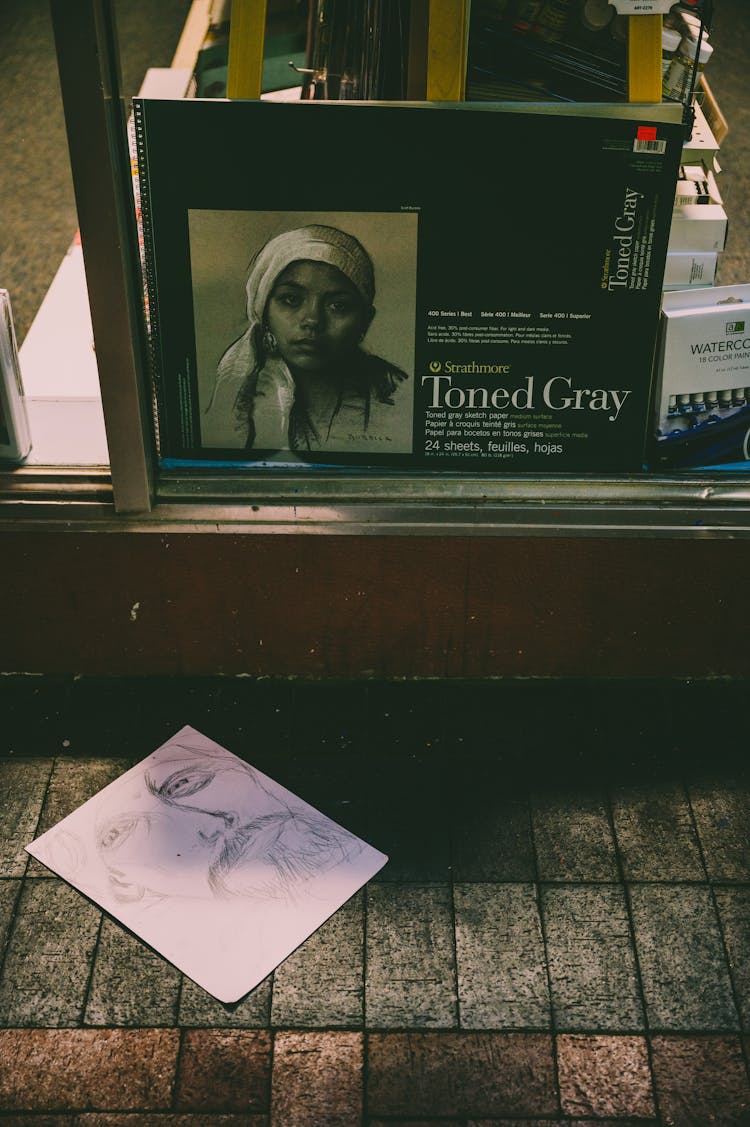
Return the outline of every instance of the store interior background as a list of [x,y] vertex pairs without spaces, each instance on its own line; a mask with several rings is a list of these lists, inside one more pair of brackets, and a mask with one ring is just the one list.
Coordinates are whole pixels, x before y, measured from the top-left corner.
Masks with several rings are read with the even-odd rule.
[[[47,0],[5,0],[0,7],[0,134],[3,139],[3,156],[0,165],[0,199],[2,203],[2,243],[0,247],[0,284],[11,292],[18,338],[21,342],[77,228],[77,221],[49,12]],[[706,74],[731,130],[721,150],[722,177],[719,183],[731,223],[727,247],[720,260],[719,284],[730,284],[750,280],[750,239],[745,218],[750,212],[750,108],[746,95],[748,54],[750,50],[750,10],[744,0],[715,0],[711,40],[716,50]],[[115,7],[121,50],[123,90],[127,98],[137,92],[148,66],[169,66],[189,7],[187,0],[118,0]]]
[[[549,1122],[650,1127],[740,1127],[750,1115],[750,785],[746,761],[747,541],[734,539],[544,538],[276,537],[15,531],[5,522],[0,548],[7,603],[0,632],[1,818],[0,923],[0,1121],[58,1127],[182,1126],[267,1127],[354,1127],[359,1097],[367,1123],[463,1127]],[[189,722],[390,853],[381,882],[279,978],[276,990],[229,1014],[198,998],[165,967],[104,927],[86,947],[81,900],[36,871],[18,871],[13,851]],[[47,0],[0,2],[0,285],[10,290],[20,343],[74,235],[77,223]],[[574,916],[585,921],[606,895],[640,897],[640,916],[628,906],[626,940],[601,926],[585,934],[588,954],[536,1023],[519,1027],[489,1018],[480,1033],[457,1008],[454,918],[439,905],[463,898],[480,924],[485,905],[522,888],[545,901],[548,961],[577,943]],[[710,84],[731,129],[722,147],[720,185],[731,225],[718,279],[721,284],[750,281],[750,66],[750,3],[716,0]],[[116,6],[125,93],[136,93],[146,66],[169,66],[189,5],[185,0],[119,0]],[[342,971],[358,941],[369,954],[369,982],[345,983],[369,1008],[360,1019],[335,1013]],[[490,945],[475,955],[475,985],[517,949],[489,926]],[[515,1083],[497,1095],[477,1061],[492,1040]],[[592,1003],[589,977],[639,961],[631,995],[618,994],[618,974]],[[413,1057],[434,1052],[434,1090],[398,1056],[406,1030]],[[549,1086],[540,1091],[538,1059],[551,1036]],[[528,981],[545,970],[520,956],[516,972]],[[580,1020],[566,1023],[561,999],[579,1010]],[[552,907],[569,897],[568,924]],[[123,1088],[109,1082],[122,1067]]]

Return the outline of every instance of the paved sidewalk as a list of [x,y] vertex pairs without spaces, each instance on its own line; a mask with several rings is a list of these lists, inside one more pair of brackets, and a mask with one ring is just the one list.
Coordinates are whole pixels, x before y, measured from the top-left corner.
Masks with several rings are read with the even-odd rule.
[[[750,1124],[750,779],[736,725],[745,695],[741,686],[444,685],[324,686],[228,681],[100,682],[4,678],[0,690],[5,726],[0,764],[0,1123],[49,1127],[270,1127],[383,1126],[532,1127],[542,1123],[698,1127]],[[387,867],[252,993],[232,1008],[217,1002],[24,852],[22,847],[186,723],[195,725],[390,855]]]

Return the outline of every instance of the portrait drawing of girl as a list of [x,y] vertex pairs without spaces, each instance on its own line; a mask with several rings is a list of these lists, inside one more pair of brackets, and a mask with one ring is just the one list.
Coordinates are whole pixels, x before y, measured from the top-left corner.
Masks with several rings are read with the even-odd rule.
[[367,341],[376,313],[375,266],[361,240],[339,226],[313,222],[276,234],[265,242],[251,262],[246,281],[246,328],[220,356],[210,399],[201,421],[202,447],[241,449],[250,453],[288,451],[292,460],[315,460],[318,454],[366,452],[379,455],[411,452],[413,378],[398,363],[369,349]]
[[148,757],[130,769],[26,847],[28,852],[103,908],[221,1001],[234,1002],[252,989],[350,897],[386,862],[385,856],[225,748],[187,726]]

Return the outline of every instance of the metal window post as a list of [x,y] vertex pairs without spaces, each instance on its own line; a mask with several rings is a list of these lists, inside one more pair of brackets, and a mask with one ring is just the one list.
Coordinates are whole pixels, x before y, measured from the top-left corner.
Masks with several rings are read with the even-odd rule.
[[119,57],[112,0],[50,0],[74,187],[81,235],[116,509],[128,513],[149,511],[153,494],[153,463],[144,380],[145,336],[126,118],[120,87]]

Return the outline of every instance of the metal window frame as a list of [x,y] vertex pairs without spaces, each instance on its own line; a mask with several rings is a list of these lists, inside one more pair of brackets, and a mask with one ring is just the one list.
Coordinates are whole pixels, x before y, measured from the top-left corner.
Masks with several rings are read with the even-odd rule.
[[99,369],[111,469],[111,491],[106,474],[46,472],[31,468],[0,476],[0,501],[9,516],[30,516],[52,527],[75,520],[81,527],[155,530],[412,535],[521,535],[733,537],[750,535],[750,475],[710,474],[593,476],[581,475],[561,477],[418,473],[261,471],[219,475],[203,472],[183,476],[159,472],[153,450],[145,378],[145,345],[125,108],[120,91],[119,58],[112,0],[50,0]]
[[490,480],[446,475],[413,477],[293,474],[249,479],[236,476],[202,476],[160,481],[152,508],[129,512],[115,509],[111,478],[105,470],[32,468],[0,473],[0,530],[16,529],[21,520],[37,528],[94,531],[243,533],[313,535],[584,537],[719,539],[750,538],[750,478],[681,477],[569,478],[564,479],[508,478]]
[[154,466],[144,396],[145,333],[141,311],[140,276],[125,109],[121,92],[120,65],[113,0],[51,0],[51,11],[71,165],[85,267],[116,510],[124,512],[149,512],[153,502]]

